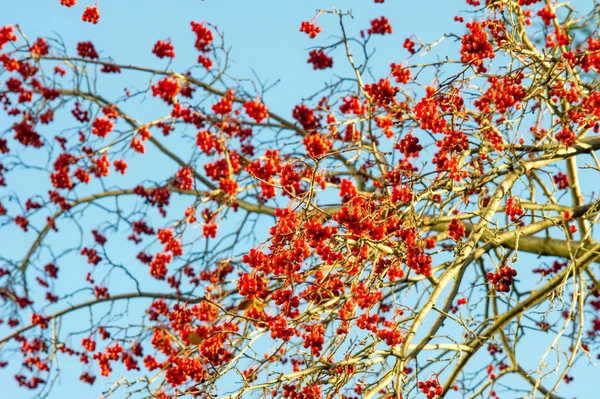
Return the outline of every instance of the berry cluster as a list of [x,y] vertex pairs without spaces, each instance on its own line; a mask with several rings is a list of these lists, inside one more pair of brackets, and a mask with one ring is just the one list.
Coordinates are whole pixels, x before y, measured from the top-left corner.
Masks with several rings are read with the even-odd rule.
[[217,114],[225,115],[232,111],[232,106],[234,95],[233,90],[228,90],[222,98],[216,103],[212,105],[212,110]]
[[97,6],[88,6],[84,11],[84,12],[82,16],[82,20],[85,22],[90,22],[94,24],[97,24],[98,20],[99,20],[100,16]]
[[417,385],[421,392],[426,395],[427,399],[432,399],[436,396],[440,396],[443,394],[443,390],[439,383],[438,378],[434,378],[424,381],[420,381]]
[[553,180],[559,190],[563,190],[569,187],[569,185],[568,176],[561,172],[559,172],[553,176]]
[[166,77],[158,81],[156,85],[151,86],[152,92],[153,97],[159,97],[169,104],[173,104],[176,96],[181,89],[181,84],[175,79],[170,77]]
[[42,56],[47,55],[49,52],[49,45],[47,44],[43,38],[38,38],[34,44],[30,47],[30,51],[35,54]]
[[315,117],[315,110],[308,108],[305,104],[295,105],[295,107],[292,114],[293,118],[297,120],[302,126],[306,130],[315,130],[321,127],[320,119],[323,117],[320,115]]
[[249,101],[244,103],[243,105],[248,116],[254,119],[257,123],[261,123],[265,119],[268,117],[268,112],[267,108],[264,104],[257,100],[252,100],[254,101]]
[[190,167],[184,167],[177,172],[174,180],[173,185],[183,190],[192,190],[194,181],[192,175],[193,173]]
[[168,40],[164,41],[160,40],[158,41],[157,41],[153,48],[152,53],[156,55],[157,57],[162,58],[166,57],[169,58],[174,58],[175,56],[174,47],[172,43]]
[[301,24],[300,30],[301,32],[305,32],[311,39],[316,37],[321,31],[321,28],[318,26],[309,21],[303,21]]
[[396,87],[392,87],[388,79],[380,79],[378,83],[369,84],[365,85],[365,92],[369,95],[371,102],[379,106],[384,106],[395,103],[395,97],[399,90],[400,89]]
[[415,48],[414,48],[416,44],[410,38],[406,38],[403,44],[403,47],[411,54],[415,54],[416,52]]
[[569,147],[573,146],[574,142],[575,142],[576,136],[574,132],[568,127],[564,127],[559,133],[555,135],[556,140],[557,140],[566,146]]
[[519,75],[515,78],[505,78],[501,80],[496,77],[487,78],[490,85],[489,89],[478,99],[474,101],[474,105],[481,111],[484,113],[488,113],[492,112],[491,106],[494,105],[496,111],[500,113],[505,113],[510,108],[518,105],[521,100],[526,97],[527,91],[521,83],[523,77]]
[[482,68],[483,60],[487,58],[495,58],[495,53],[493,47],[488,39],[488,35],[485,31],[483,25],[475,21],[465,25],[470,30],[470,34],[466,34],[461,38],[462,46],[460,51],[462,56],[461,61],[465,63],[471,63],[475,66]]
[[514,282],[514,277],[517,276],[517,271],[508,266],[504,266],[495,272],[487,272],[487,278],[490,282],[495,287],[496,291],[503,292],[510,292],[510,288]]
[[465,227],[461,224],[460,220],[455,218],[451,222],[448,228],[448,234],[454,241],[458,241],[464,237],[465,237]]
[[331,149],[332,145],[331,141],[325,138],[319,133],[315,133],[305,136],[303,140],[307,153],[310,157],[316,158],[326,153]]
[[378,34],[383,35],[388,34],[392,34],[392,28],[389,21],[386,17],[382,16],[382,17],[374,19],[370,21],[371,27],[367,32],[370,34]]
[[514,197],[509,197],[507,201],[505,212],[508,217],[509,215],[511,222],[516,222],[520,216],[524,215],[524,211],[518,200]]
[[81,42],[77,44],[77,52],[80,57],[85,58],[93,59],[97,59],[100,57],[99,56],[93,45],[93,43],[88,41],[89,42]]
[[392,76],[394,76],[397,83],[401,83],[406,84],[410,81],[411,75],[411,71],[403,66],[404,65],[400,65],[393,63],[390,65]]
[[309,57],[307,62],[313,65],[313,70],[320,70],[330,68],[333,66],[333,59],[326,54],[323,50],[315,50],[310,50]]

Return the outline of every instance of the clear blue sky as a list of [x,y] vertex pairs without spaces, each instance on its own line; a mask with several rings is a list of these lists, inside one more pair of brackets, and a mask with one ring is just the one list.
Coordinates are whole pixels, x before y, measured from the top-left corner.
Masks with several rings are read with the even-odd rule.
[[[256,1],[198,0],[102,0],[99,5],[101,19],[97,25],[81,22],[80,17],[84,7],[93,2],[81,0],[75,8],[60,7],[59,0],[0,0],[0,26],[17,23],[31,40],[41,36],[61,35],[73,55],[76,42],[91,40],[104,55],[110,55],[117,63],[159,67],[166,65],[150,53],[156,40],[171,38],[178,55],[172,69],[183,70],[193,64],[197,53],[191,46],[190,21],[206,21],[216,25],[224,33],[227,46],[231,48],[232,76],[253,78],[254,74],[267,83],[280,82],[267,95],[265,99],[271,109],[285,116],[290,116],[292,107],[324,85],[330,72],[314,71],[306,62],[309,47],[327,42],[332,33],[337,34],[337,19],[330,17],[320,17],[319,22],[324,32],[313,42],[299,31],[300,22],[312,18],[317,9],[330,10],[334,7],[352,12],[354,18],[346,27],[355,34],[361,29],[368,29],[370,20],[384,14],[390,21],[395,33],[390,37],[374,37],[371,45],[377,50],[378,61],[374,68],[374,76],[386,74],[390,62],[401,62],[408,53],[401,47],[405,38],[415,33],[426,42],[433,42],[445,33],[462,29],[452,20],[459,10],[468,8],[463,0],[434,0],[416,1],[388,0],[383,4],[373,4],[373,0],[260,0]],[[79,363],[67,361],[61,364],[62,377],[48,397],[71,399],[97,397],[106,386],[101,377],[92,388],[76,380],[81,371]],[[31,396],[25,390],[16,388],[11,370],[0,370],[0,379],[4,382],[0,397],[23,398]],[[28,245],[30,238],[1,237],[18,251]],[[571,390],[567,396],[583,399],[596,397],[583,390]],[[576,378],[582,382],[591,372],[589,368],[577,368]],[[151,118],[151,110],[141,111],[136,117],[142,120]],[[445,48],[458,52],[456,43],[444,43]],[[121,94],[123,85],[106,88]],[[66,328],[76,326],[79,320],[71,320]],[[585,383],[573,385],[585,390]],[[7,127],[0,119],[0,130]],[[80,280],[74,280],[74,284],[80,284]]]

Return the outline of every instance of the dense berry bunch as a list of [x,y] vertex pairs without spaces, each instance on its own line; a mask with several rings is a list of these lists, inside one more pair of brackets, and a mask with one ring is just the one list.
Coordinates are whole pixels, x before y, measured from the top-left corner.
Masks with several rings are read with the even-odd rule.
[[392,34],[392,28],[390,24],[388,19],[384,16],[371,20],[371,28],[367,32],[370,34],[380,34],[378,35]]
[[292,114],[293,118],[297,120],[302,126],[306,130],[314,130],[318,129],[321,125],[320,120],[322,116],[315,116],[315,110],[309,108],[304,104],[300,104],[295,107]]
[[448,228],[448,234],[454,241],[458,241],[464,237],[465,237],[465,228],[462,224],[459,219],[453,219],[450,224]]
[[220,114],[224,115],[229,113],[232,111],[232,107],[234,94],[233,90],[229,90],[217,103],[213,104],[212,109],[216,114]]
[[331,149],[332,145],[331,141],[325,138],[319,133],[314,133],[307,136],[302,140],[306,148],[307,154],[311,157],[315,158],[321,156],[327,152]]
[[261,123],[264,119],[268,117],[268,112],[267,108],[264,104],[257,100],[247,102],[243,105],[249,117],[253,118],[257,123]]
[[173,58],[175,57],[175,53],[173,44],[168,40],[164,41],[160,40],[155,43],[152,53],[156,55],[157,57],[162,58],[166,57],[169,58]]
[[301,32],[305,32],[311,39],[316,37],[321,31],[321,28],[313,23],[309,21],[303,21],[301,24],[300,30]]
[[313,65],[313,69],[320,70],[330,68],[333,66],[333,59],[326,54],[323,50],[311,50],[309,54],[309,58],[307,62]]
[[155,98],[157,96],[159,97],[169,104],[173,104],[175,100],[177,95],[181,89],[180,83],[175,79],[170,77],[166,77],[161,79],[157,84],[152,86],[152,94]]
[[556,140],[557,140],[566,146],[569,147],[573,146],[574,143],[576,139],[576,135],[569,127],[565,127],[555,136]]
[[507,200],[505,212],[508,217],[509,215],[511,222],[516,222],[520,216],[521,217],[524,213],[524,211],[518,199],[519,198],[511,197],[507,199]]
[[517,271],[508,266],[503,266],[495,272],[488,272],[487,277],[488,281],[493,285],[496,291],[503,292],[510,292],[510,288],[513,284],[514,277],[517,276]]
[[397,83],[401,83],[406,84],[410,81],[411,75],[411,71],[403,66],[404,65],[398,65],[394,63],[391,63],[390,68],[391,68],[391,72],[395,79]]
[[553,176],[553,180],[559,190],[563,190],[569,187],[569,185],[568,176],[561,172],[559,172]]
[[183,190],[192,190],[194,181],[193,178],[193,173],[190,167],[184,167],[178,171],[175,177],[173,184],[177,187]]
[[100,17],[99,11],[97,6],[88,6],[84,11],[82,16],[82,20],[85,22],[90,22],[96,25]]
[[378,83],[369,84],[365,85],[365,91],[369,96],[373,103],[379,106],[385,106],[391,103],[395,103],[395,97],[399,90],[399,88],[391,86],[391,85],[388,79],[380,79]]
[[421,392],[426,395],[427,399],[432,399],[436,396],[442,396],[443,390],[439,383],[438,378],[434,378],[424,381],[420,381],[417,385]]
[[92,43],[88,41],[89,42],[82,42],[78,43],[77,48],[77,52],[79,56],[83,58],[97,59],[100,57],[99,56]]
[[462,39],[462,43],[461,52],[462,56],[461,61],[467,63],[471,63],[478,67],[482,67],[483,60],[487,58],[495,58],[495,53],[493,47],[489,42],[488,35],[485,31],[484,26],[480,23],[475,21],[467,24],[466,25],[470,32],[469,34],[465,34]]
[[38,38],[30,48],[30,51],[34,54],[41,56],[43,56],[48,55],[49,51],[49,46],[46,42],[44,38]]

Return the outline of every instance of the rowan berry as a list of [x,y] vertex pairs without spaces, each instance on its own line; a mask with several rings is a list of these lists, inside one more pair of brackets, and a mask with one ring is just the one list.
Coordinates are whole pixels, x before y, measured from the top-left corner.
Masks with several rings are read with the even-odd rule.
[[321,31],[321,28],[318,26],[309,21],[303,21],[301,24],[300,30],[301,32],[305,32],[311,39],[316,37]]
[[308,63],[313,64],[313,70],[320,70],[334,67],[333,66],[333,59],[326,54],[323,50],[315,50],[317,49],[309,51],[309,57],[307,61]]
[[164,41],[160,40],[155,43],[153,50],[151,52],[161,59],[165,57],[170,58],[174,58],[175,56],[174,47],[170,41],[168,40]]
[[370,34],[378,34],[383,35],[388,34],[392,34],[392,28],[388,19],[384,16],[379,17],[381,18],[377,18],[370,21],[372,27],[366,31]]
[[82,16],[82,20],[85,22],[90,22],[96,25],[100,17],[99,11],[97,6],[88,6],[84,11]]

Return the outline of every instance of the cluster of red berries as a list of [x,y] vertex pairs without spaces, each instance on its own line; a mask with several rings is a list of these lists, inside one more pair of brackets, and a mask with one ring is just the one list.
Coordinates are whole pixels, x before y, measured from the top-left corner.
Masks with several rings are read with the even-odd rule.
[[219,180],[219,189],[220,189],[227,194],[231,196],[234,196],[237,192],[239,187],[237,182],[233,180],[223,178]]
[[390,24],[388,19],[384,16],[371,20],[371,28],[367,32],[370,34],[378,34],[383,35],[388,34],[392,34],[392,28]]
[[152,53],[156,55],[157,57],[162,58],[166,57],[169,58],[174,58],[175,56],[174,47],[172,43],[168,40],[164,41],[160,40],[158,41],[157,41],[153,48]]
[[437,378],[433,378],[425,381],[420,381],[417,385],[421,392],[426,395],[427,399],[432,399],[436,396],[441,396],[443,393],[443,388],[441,387]]
[[158,96],[162,99],[169,104],[173,104],[175,97],[179,92],[181,90],[181,86],[177,80],[173,78],[169,77],[165,77],[159,81],[156,85],[151,86],[153,98],[154,97]]
[[439,99],[434,96],[435,89],[430,86],[427,88],[428,96],[423,98],[412,108],[416,118],[420,123],[420,127],[423,129],[432,131],[434,133],[442,133],[446,128],[447,123],[439,109]]
[[519,0],[519,5],[522,6],[530,6],[534,4],[543,1],[541,0]]
[[99,158],[94,160],[93,163],[92,170],[95,176],[98,177],[104,177],[108,175],[110,170],[109,168],[110,166],[110,160],[109,162],[108,157],[106,154]]
[[[354,96],[347,96],[342,99],[343,103],[339,107],[341,114],[347,114],[352,113],[356,115],[365,115],[368,110],[367,104],[362,104],[358,97]],[[338,122],[333,118],[330,122],[330,117],[328,114],[328,123],[333,123]],[[335,118],[335,116],[332,117]]]
[[30,51],[34,54],[41,56],[47,55],[49,52],[49,45],[44,41],[46,40],[42,38],[38,38],[34,44],[30,47]]
[[541,18],[546,26],[548,26],[552,23],[552,19],[556,18],[556,15],[548,5],[545,6],[545,7],[538,11],[537,15]]
[[333,67],[333,59],[326,54],[323,50],[315,50],[310,50],[309,57],[307,62],[313,65],[313,70],[321,70]]
[[478,99],[474,101],[474,105],[481,111],[484,113],[488,113],[492,112],[491,104],[495,106],[495,110],[500,113],[505,113],[510,107],[519,106],[519,102],[526,96],[527,91],[521,83],[522,79],[521,75],[514,78],[505,78],[501,80],[496,77],[487,78],[490,85],[489,89]]
[[85,42],[81,42],[77,44],[77,52],[80,57],[85,58],[93,59],[97,59],[100,57],[99,56],[93,45],[93,43],[89,41]]
[[208,48],[214,39],[213,33],[202,23],[199,23],[192,21],[191,24],[193,32],[196,34],[196,38],[195,47],[201,52],[205,53],[209,51],[209,48]]
[[407,249],[406,261],[406,265],[410,268],[414,270],[417,274],[427,276],[431,276],[431,271],[432,257],[425,252],[422,248],[414,246],[409,246]]
[[448,234],[454,241],[458,241],[464,237],[465,237],[465,229],[464,225],[461,224],[460,220],[455,218],[451,222],[448,228]]
[[327,152],[331,149],[332,145],[331,141],[325,138],[319,133],[314,133],[304,137],[303,142],[307,151],[307,155],[311,157],[315,158],[319,157]]
[[484,30],[484,26],[476,21],[466,24],[466,26],[470,31],[470,33],[463,36],[461,41],[462,45],[460,52],[462,56],[461,61],[465,63],[473,63],[476,67],[481,67],[484,59],[489,58],[495,58],[495,53],[493,47],[489,41],[487,32]]
[[212,105],[212,110],[217,114],[225,115],[232,111],[232,106],[234,95],[233,90],[228,90],[222,98],[216,103]]
[[210,46],[214,40],[214,36],[212,32],[203,24],[192,21],[191,23],[192,29],[196,35],[196,39],[195,46],[197,50],[205,54],[200,54],[198,57],[198,63],[204,66],[206,70],[210,70],[213,64],[212,60],[204,55],[210,51]]
[[504,266],[495,272],[488,272],[486,277],[495,288],[499,292],[510,292],[510,288],[514,282],[514,277],[517,276],[517,271],[508,266]]
[[573,146],[574,142],[575,142],[576,136],[574,132],[568,127],[564,127],[559,133],[555,135],[556,140],[557,140],[566,146],[569,147]]
[[303,21],[301,24],[300,30],[301,32],[305,32],[311,39],[316,37],[321,31],[321,28],[318,26],[309,21]]
[[423,148],[419,143],[419,139],[411,134],[413,133],[406,133],[402,138],[402,139],[393,147],[398,150],[407,158],[415,157],[414,158],[419,156],[420,152]]
[[540,267],[533,269],[532,272],[544,276],[551,274],[557,273],[562,269],[567,266],[568,263],[566,261],[562,262],[555,260],[552,265],[546,268]]
[[399,88],[391,86],[391,85],[388,79],[380,79],[378,83],[369,84],[365,85],[365,91],[369,96],[371,101],[375,104],[379,106],[383,106],[387,105],[391,103],[395,103],[395,97],[399,90]]
[[85,22],[90,22],[96,25],[100,17],[99,11],[97,6],[88,6],[84,11],[83,15],[82,16],[82,20]]
[[394,76],[397,83],[401,83],[406,84],[410,81],[411,75],[411,71],[403,66],[404,65],[400,65],[393,63],[390,65],[392,76]]
[[21,121],[23,122],[13,124],[13,129],[15,132],[14,138],[18,141],[25,146],[32,146],[36,148],[39,148],[43,146],[43,143],[39,134],[33,130],[35,128],[25,120]]
[[60,4],[67,7],[71,7],[77,4],[77,0],[60,0]]
[[261,123],[265,119],[268,117],[268,112],[267,108],[264,104],[257,100],[252,100],[254,101],[249,101],[244,103],[243,105],[249,117],[253,118],[257,123]]
[[561,172],[559,172],[553,176],[553,180],[559,190],[562,190],[568,188],[569,186],[568,176]]
[[293,118],[297,120],[302,126],[306,130],[315,130],[322,126],[320,120],[323,117],[320,115],[315,117],[315,110],[309,108],[304,104],[299,104],[301,105],[296,105],[292,113]]
[[508,217],[509,215],[511,222],[516,222],[518,218],[524,214],[524,211],[522,207],[516,198],[512,197],[511,197],[507,199],[507,202],[505,212]]
[[325,341],[324,333],[325,335],[325,327],[321,324],[314,324],[312,325],[307,325],[305,328],[306,331],[303,335],[304,342],[303,343],[304,348],[310,348],[313,355],[317,357],[320,356],[323,345]]
[[406,38],[403,44],[403,47],[411,54],[415,54],[416,52],[415,48],[414,48],[416,44],[410,38]]
[[87,256],[89,264],[93,264],[94,266],[98,265],[99,262],[103,259],[100,257],[95,249],[84,247],[81,251],[81,255],[83,255]]
[[172,259],[172,255],[165,253],[158,253],[155,257],[150,263],[150,274],[155,278],[159,280],[164,280],[168,271],[167,264],[171,263]]
[[177,172],[174,180],[173,185],[183,190],[192,190],[194,181],[192,175],[193,173],[190,167],[184,167]]
[[103,117],[97,117],[92,124],[93,129],[92,134],[96,135],[103,138],[107,137],[108,133],[112,132],[114,127],[113,123],[110,119]]

